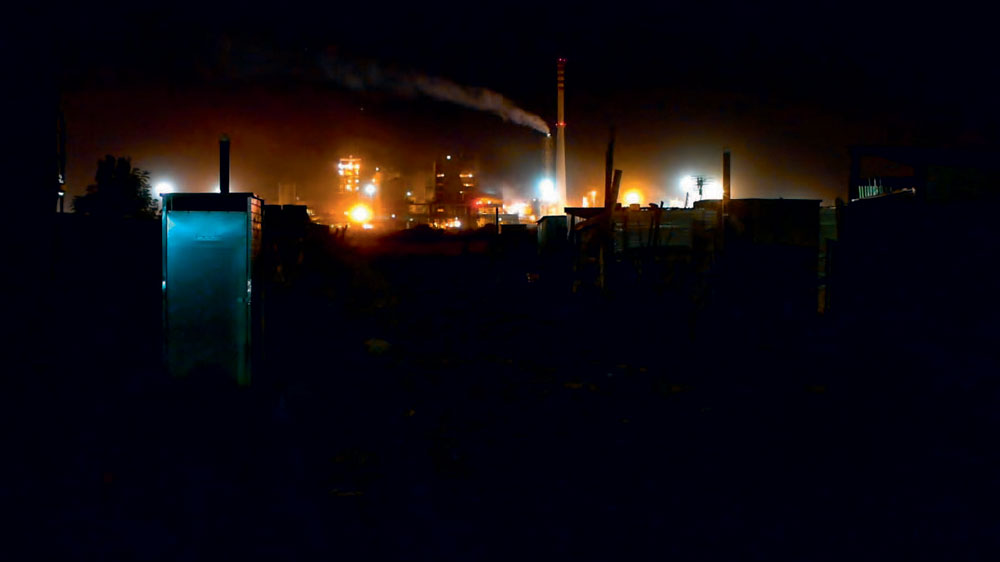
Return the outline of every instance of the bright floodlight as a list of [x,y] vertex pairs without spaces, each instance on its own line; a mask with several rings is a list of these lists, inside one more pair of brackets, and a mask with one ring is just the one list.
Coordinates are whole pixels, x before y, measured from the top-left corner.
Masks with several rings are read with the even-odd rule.
[[723,195],[723,189],[721,184],[717,181],[712,181],[704,186],[704,199],[722,199]]
[[358,204],[350,209],[349,214],[350,218],[355,222],[360,223],[366,223],[371,219],[372,215],[371,209],[365,205],[361,204]]
[[554,202],[556,198],[555,187],[554,183],[551,179],[545,178],[540,181],[539,186],[541,200],[547,202]]
[[365,193],[370,196],[374,195],[376,191],[376,188],[374,184],[368,183],[365,187]]
[[158,197],[173,192],[173,185],[168,182],[158,182],[154,188],[155,192]]
[[624,202],[628,205],[637,204],[641,204],[641,193],[637,190],[629,190],[624,195]]
[[684,192],[690,192],[696,189],[697,185],[696,182],[696,178],[693,176],[686,176],[681,179],[680,184],[681,187]]
[[446,159],[449,160],[451,159],[451,155],[446,155]]

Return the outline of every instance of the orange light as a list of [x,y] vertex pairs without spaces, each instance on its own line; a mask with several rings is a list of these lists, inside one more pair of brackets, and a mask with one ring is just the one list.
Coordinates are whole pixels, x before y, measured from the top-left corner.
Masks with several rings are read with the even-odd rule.
[[349,210],[349,215],[354,222],[361,223],[366,223],[372,218],[372,211],[368,206],[361,204],[357,204]]

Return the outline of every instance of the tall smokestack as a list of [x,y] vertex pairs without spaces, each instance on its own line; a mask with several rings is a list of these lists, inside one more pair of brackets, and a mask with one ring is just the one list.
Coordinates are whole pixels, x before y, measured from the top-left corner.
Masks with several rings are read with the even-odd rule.
[[564,83],[565,65],[566,59],[559,57],[557,65],[557,114],[558,120],[557,124],[556,155],[556,173],[555,186],[561,213],[567,201],[566,178],[565,143],[564,87]]
[[723,160],[723,200],[726,201],[730,200],[731,195],[730,178],[731,165],[730,158],[730,152],[728,151],[724,151]]
[[219,188],[221,194],[229,194],[230,166],[230,141],[227,135],[223,134],[220,139],[219,143],[220,157],[220,169]]

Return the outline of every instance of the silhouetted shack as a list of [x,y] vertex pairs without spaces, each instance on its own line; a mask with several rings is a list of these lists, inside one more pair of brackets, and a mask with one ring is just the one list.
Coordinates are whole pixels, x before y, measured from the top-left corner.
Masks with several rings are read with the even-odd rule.
[[1000,254],[1000,230],[992,216],[995,212],[988,193],[980,200],[921,199],[918,190],[853,201],[844,206],[841,235],[836,247],[830,278],[831,310],[850,323],[855,332],[877,334],[881,341],[931,342],[935,344],[976,345],[981,349],[991,348],[996,337],[995,321],[998,311],[992,282],[993,256]]
[[911,188],[921,202],[955,202],[998,198],[1000,194],[1000,161],[994,152],[985,150],[924,148],[895,146],[855,146],[850,149],[850,170],[848,192],[849,202]]
[[[904,309],[925,299],[923,292],[914,289],[924,284],[925,273],[920,273],[927,258],[923,254],[932,233],[923,231],[922,206],[915,193],[907,190],[879,197],[856,200],[843,209],[842,233],[836,245],[829,283],[831,309],[853,318],[868,316],[873,311],[884,311],[899,319],[908,316]],[[875,331],[884,333],[877,318],[868,318],[866,324]]]
[[[856,340],[860,344],[895,340],[910,345],[972,344],[984,350],[994,344],[997,309],[991,283],[979,281],[993,278],[991,257],[1000,253],[1000,231],[992,217],[1000,190],[1000,164],[993,151],[979,150],[918,148],[893,146],[852,146],[848,203],[840,205],[840,235],[832,256],[829,282],[830,310],[847,324],[847,332],[867,336]],[[861,188],[874,183],[901,187],[872,195]]]
[[251,375],[251,343],[259,325],[259,307],[255,306],[258,284],[253,283],[255,263],[261,249],[262,201],[250,193],[165,194],[162,220],[164,329],[168,369],[175,376],[206,374],[230,378],[241,384],[249,384]]
[[[750,315],[766,315],[775,320],[788,320],[810,316],[818,310],[819,216],[820,200],[790,199],[730,199],[726,207],[726,227],[722,237],[726,292],[734,300],[731,304]],[[717,209],[721,203],[715,200],[695,202],[695,208]]]
[[[717,214],[715,209],[679,209],[659,208],[654,206],[644,207],[636,204],[625,207],[618,206],[611,213],[610,227],[612,248],[615,254],[656,248],[681,250],[706,249],[711,250],[711,239],[717,226]],[[606,211],[602,208],[566,208],[579,239],[585,241],[608,221]]]
[[613,284],[621,288],[630,287],[630,291],[643,287],[657,291],[672,287],[676,289],[687,285],[692,276],[706,272],[711,263],[716,246],[717,212],[711,209],[674,209],[635,205],[624,207],[617,205],[614,209],[596,208],[566,208],[567,213],[573,218],[574,272],[577,284],[581,286],[597,286],[608,290]]
[[612,215],[613,241],[615,253],[621,253],[640,249],[663,248],[693,250],[697,246],[701,249],[711,249],[705,247],[706,236],[715,229],[717,219],[715,209],[662,209],[654,207],[640,207],[638,204],[615,209]]
[[272,287],[287,285],[296,275],[301,262],[305,239],[308,235],[310,227],[314,226],[305,205],[264,205],[262,236],[264,250],[261,255],[261,266],[262,280]]
[[552,216],[543,216],[537,222],[537,233],[538,252],[544,255],[564,251],[567,244],[567,215],[554,215]]

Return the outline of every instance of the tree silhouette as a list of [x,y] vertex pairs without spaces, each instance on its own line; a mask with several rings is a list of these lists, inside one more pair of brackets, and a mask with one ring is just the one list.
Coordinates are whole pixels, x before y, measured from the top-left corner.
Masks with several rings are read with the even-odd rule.
[[118,217],[139,217],[150,218],[156,216],[157,206],[152,196],[148,171],[132,167],[130,158],[116,157],[108,154],[99,162],[94,184],[87,187],[87,193],[82,196],[76,196],[73,202],[74,212],[99,216]]

